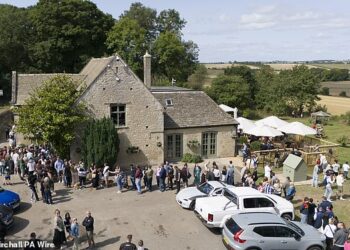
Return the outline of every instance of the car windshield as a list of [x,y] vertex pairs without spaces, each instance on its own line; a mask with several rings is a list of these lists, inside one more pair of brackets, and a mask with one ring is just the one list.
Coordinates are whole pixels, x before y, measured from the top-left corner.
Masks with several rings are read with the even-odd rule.
[[284,219],[284,220],[288,226],[297,232],[302,236],[306,235],[305,234],[303,230],[291,221]]
[[203,193],[208,194],[213,190],[213,185],[212,187],[209,183],[205,182],[207,183],[204,183],[196,188],[198,189],[198,190]]

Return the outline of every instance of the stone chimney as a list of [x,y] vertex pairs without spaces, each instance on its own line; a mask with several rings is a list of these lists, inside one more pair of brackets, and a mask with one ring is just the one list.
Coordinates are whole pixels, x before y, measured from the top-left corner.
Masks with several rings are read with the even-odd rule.
[[15,104],[17,101],[17,97],[18,81],[18,76],[16,71],[12,71],[12,89],[11,104]]
[[149,88],[151,87],[151,55],[146,51],[145,55],[143,56],[144,68],[144,83],[148,89]]

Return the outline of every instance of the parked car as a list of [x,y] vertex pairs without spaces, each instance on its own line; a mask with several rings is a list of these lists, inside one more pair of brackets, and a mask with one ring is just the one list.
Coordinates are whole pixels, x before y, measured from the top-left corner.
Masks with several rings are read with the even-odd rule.
[[277,214],[285,218],[290,220],[294,219],[294,209],[293,204],[280,196],[265,194],[260,192],[255,189],[248,187],[236,187],[232,189],[225,188],[223,194],[219,196],[200,198],[196,199],[195,209],[194,210],[196,214],[203,222],[208,227],[217,227],[222,228],[226,220],[234,214],[245,212],[269,212]]
[[229,249],[241,250],[245,249],[266,250],[275,250],[279,249],[288,250],[321,250],[325,249],[325,236],[316,229],[309,225],[284,219],[275,214],[264,212],[266,213],[242,213],[236,214],[226,221],[222,233],[222,239],[225,246]]
[[14,210],[15,210],[19,209],[20,205],[20,196],[16,193],[9,190],[3,189],[1,186],[0,188],[0,204],[7,206]]
[[189,187],[181,190],[176,196],[176,200],[177,202],[181,207],[193,210],[195,206],[195,202],[197,198],[211,196],[221,195],[223,192],[223,188],[228,186],[228,185],[222,182],[218,181],[208,181],[196,187]]
[[7,228],[10,228],[12,225],[14,220],[13,219],[13,210],[9,207],[4,205],[0,205],[0,220],[5,224]]

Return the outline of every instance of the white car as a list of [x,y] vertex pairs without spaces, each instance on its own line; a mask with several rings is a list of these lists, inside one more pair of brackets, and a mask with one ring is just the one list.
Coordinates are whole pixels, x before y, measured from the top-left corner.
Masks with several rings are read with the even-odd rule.
[[212,196],[222,195],[223,191],[224,188],[229,186],[231,186],[224,183],[217,181],[208,181],[196,187],[189,187],[181,190],[176,196],[176,200],[179,205],[184,208],[191,209],[193,210],[195,206],[195,202],[197,198],[203,197]]
[[277,214],[286,219],[290,220],[294,220],[294,208],[292,203],[279,196],[261,193],[257,190],[249,187],[238,187],[231,189],[224,189],[223,195],[212,197],[200,198],[196,199],[195,209],[194,210],[197,215],[207,227],[212,227],[223,228],[225,221],[234,214],[244,212],[269,212]]

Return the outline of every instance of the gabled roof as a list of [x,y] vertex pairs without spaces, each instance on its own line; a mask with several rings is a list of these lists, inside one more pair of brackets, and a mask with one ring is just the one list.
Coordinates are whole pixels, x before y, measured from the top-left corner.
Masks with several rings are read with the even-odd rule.
[[[25,101],[29,96],[30,93],[39,87],[47,80],[57,75],[64,75],[61,73],[54,73],[50,74],[18,74],[17,85],[17,93],[15,105],[23,105]],[[86,66],[82,70],[79,74],[64,74],[70,77],[75,81],[81,82],[80,86],[77,86],[78,89],[85,85],[87,87],[89,87],[108,65],[114,57],[112,55],[111,57],[101,58],[92,58]]]
[[86,76],[84,80],[84,82],[86,85],[86,87],[89,87],[95,80],[111,62],[113,60],[114,56],[109,56],[111,57],[99,58],[92,58],[89,62],[89,63],[85,65],[85,67],[81,70],[80,75],[82,75]]
[[[167,129],[181,128],[215,126],[230,125],[234,125],[238,124],[233,117],[224,112],[211,98],[201,91],[152,91],[152,93],[163,106],[165,111],[164,122],[164,128]],[[172,105],[167,105],[167,100],[171,100]]]
[[60,74],[55,73],[51,74],[18,74],[17,85],[17,93],[15,105],[24,105],[26,99],[28,99],[29,95],[38,88],[47,80],[55,76],[60,75],[66,75],[70,77],[75,81],[76,81],[80,82],[84,80],[85,76],[78,74]]

